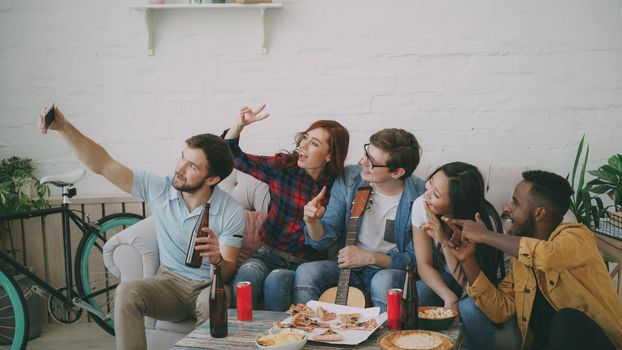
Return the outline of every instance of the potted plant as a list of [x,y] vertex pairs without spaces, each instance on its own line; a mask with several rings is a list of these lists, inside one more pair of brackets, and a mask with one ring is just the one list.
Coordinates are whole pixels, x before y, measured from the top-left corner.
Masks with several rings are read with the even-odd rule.
[[[590,192],[598,195],[605,194],[612,200],[613,204],[609,205],[605,207],[599,197],[596,197],[600,218],[605,218],[607,213],[622,211],[622,154],[615,154],[609,158],[607,164],[601,166],[596,170],[592,170],[588,171],[589,174],[595,177],[595,178],[587,183],[586,186]],[[615,222],[621,222],[622,219],[616,218]]]
[[[48,202],[46,198],[50,192],[48,186],[40,184],[39,180],[33,174],[34,169],[31,159],[13,156],[0,161],[0,215],[28,212],[33,209],[38,209],[45,208],[49,206]],[[15,258],[16,251],[12,241],[10,222],[2,222],[0,226],[0,249],[10,254]]]
[[571,197],[570,209],[575,216],[578,222],[590,227],[591,227],[590,222],[598,222],[599,216],[598,203],[596,207],[592,205],[592,199],[596,198],[597,203],[601,199],[590,195],[589,187],[585,182],[586,167],[589,155],[589,143],[586,147],[584,154],[583,151],[585,135],[583,135],[579,144],[574,162],[572,174],[568,174],[566,177],[575,192]]

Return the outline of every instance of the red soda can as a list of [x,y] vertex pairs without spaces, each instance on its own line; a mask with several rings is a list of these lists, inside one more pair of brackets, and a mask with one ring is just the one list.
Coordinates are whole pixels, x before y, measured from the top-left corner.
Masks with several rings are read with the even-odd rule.
[[392,330],[397,330],[401,329],[401,307],[402,289],[394,288],[396,289],[390,289],[387,293],[387,318],[388,328]]
[[252,320],[252,287],[251,282],[247,281],[243,281],[236,284],[236,289],[237,319],[241,321],[248,321]]

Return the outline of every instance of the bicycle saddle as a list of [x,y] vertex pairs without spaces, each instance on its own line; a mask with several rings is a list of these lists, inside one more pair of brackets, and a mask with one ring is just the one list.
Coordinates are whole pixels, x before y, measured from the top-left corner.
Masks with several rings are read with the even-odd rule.
[[70,186],[74,184],[84,177],[86,173],[85,169],[81,168],[67,173],[56,175],[45,176],[40,179],[41,184],[49,183],[59,187]]

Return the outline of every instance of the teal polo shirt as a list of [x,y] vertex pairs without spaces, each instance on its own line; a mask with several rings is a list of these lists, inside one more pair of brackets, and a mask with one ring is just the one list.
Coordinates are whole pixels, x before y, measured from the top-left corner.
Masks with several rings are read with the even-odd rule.
[[[148,205],[154,219],[159,251],[160,265],[165,266],[170,270],[192,280],[208,280],[211,266],[205,258],[201,267],[196,269],[185,266],[185,260],[191,234],[200,217],[203,205],[190,212],[180,192],[172,186],[172,177],[168,176],[164,178],[144,171],[134,171],[133,178],[132,195],[143,199]],[[241,247],[245,218],[243,208],[229,195],[216,186],[210,199],[209,226],[217,235],[219,244],[237,248]]]

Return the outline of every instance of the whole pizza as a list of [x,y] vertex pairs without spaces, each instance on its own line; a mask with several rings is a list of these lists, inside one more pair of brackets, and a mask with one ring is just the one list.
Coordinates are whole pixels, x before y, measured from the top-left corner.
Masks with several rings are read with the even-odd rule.
[[451,350],[453,345],[449,337],[439,333],[422,330],[406,330],[392,333],[382,336],[379,340],[380,347],[384,350]]

